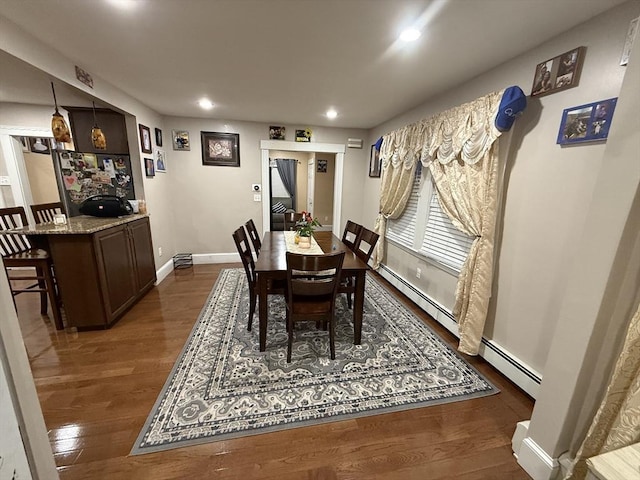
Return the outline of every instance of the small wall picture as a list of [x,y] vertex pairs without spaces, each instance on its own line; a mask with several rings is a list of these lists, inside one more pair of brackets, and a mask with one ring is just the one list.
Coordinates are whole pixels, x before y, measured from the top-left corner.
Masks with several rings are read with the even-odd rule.
[[606,140],[607,139],[613,115],[617,101],[617,97],[609,99],[569,108],[564,110],[557,140],[558,144],[563,145]]
[[152,158],[144,158],[145,164],[145,173],[147,177],[151,177],[155,176],[154,159]]
[[163,145],[162,140],[162,130],[158,128],[155,128],[155,140],[156,146],[162,147],[161,146]]
[[381,177],[381,164],[379,154],[380,152],[376,149],[375,144],[371,146],[370,162],[369,169],[369,177],[376,178]]
[[301,130],[296,130],[295,133],[295,141],[298,142],[310,142],[311,140],[312,134],[312,130],[308,128],[307,129]]
[[214,166],[227,166],[240,167],[239,144],[239,134],[233,133],[209,132],[201,131],[202,155],[202,164]]
[[172,136],[173,150],[180,150],[189,151],[190,149],[189,132],[181,130],[172,130]]
[[317,162],[317,172],[322,173],[327,173],[327,160],[325,160],[319,159]]
[[586,50],[586,47],[578,47],[563,54],[540,63],[536,67],[531,94],[532,97],[546,95],[577,86],[583,63]]
[[151,137],[150,128],[144,125],[139,124],[139,129],[141,149],[143,153],[152,153]]
[[166,173],[166,156],[164,150],[158,149],[156,149],[156,156],[155,154],[156,164],[155,169],[157,172]]
[[272,140],[285,140],[285,127],[283,126],[270,126],[269,129],[269,138]]
[[50,155],[51,153],[49,140],[48,138],[32,137],[27,137],[29,142],[29,148],[32,153],[36,153]]

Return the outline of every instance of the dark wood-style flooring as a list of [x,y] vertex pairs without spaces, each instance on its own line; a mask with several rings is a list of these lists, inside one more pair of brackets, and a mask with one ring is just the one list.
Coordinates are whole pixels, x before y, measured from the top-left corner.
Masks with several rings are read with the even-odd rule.
[[[517,422],[530,418],[534,402],[479,357],[467,359],[502,391],[497,395],[460,402],[252,436],[137,456],[128,455],[221,269],[241,264],[200,265],[174,272],[148,294],[109,330],[86,332],[56,331],[48,318],[40,316],[38,295],[24,294],[17,298],[20,323],[57,466],[62,480],[264,479],[269,480],[396,479],[400,480],[451,479],[529,479],[511,454],[511,439]],[[456,339],[410,302],[405,302],[449,343],[456,346]]]

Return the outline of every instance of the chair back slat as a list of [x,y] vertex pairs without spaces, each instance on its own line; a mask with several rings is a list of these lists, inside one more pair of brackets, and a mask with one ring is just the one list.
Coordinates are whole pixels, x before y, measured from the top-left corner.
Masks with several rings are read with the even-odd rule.
[[53,222],[54,216],[56,214],[64,214],[64,208],[62,202],[52,202],[50,203],[38,204],[30,206],[34,219],[37,224]]
[[292,231],[296,229],[296,223],[302,219],[302,214],[295,212],[287,212],[283,214],[284,218],[284,231]]
[[348,220],[345,227],[342,238],[342,242],[346,245],[353,251],[358,237],[363,227],[355,222]]
[[331,296],[336,294],[343,262],[344,258],[344,252],[340,252],[324,255],[304,255],[287,252],[286,258],[287,262],[287,278],[290,294],[295,302],[296,296],[316,297],[327,296]]
[[247,236],[243,227],[241,226],[234,231],[232,235],[237,249],[240,255],[247,278],[248,281],[251,287],[255,286],[256,282],[255,264]]
[[[31,249],[31,245],[25,235],[19,234],[0,234],[0,253],[3,257],[9,255],[20,253]],[[4,231],[17,228],[28,225],[26,214],[23,207],[10,207],[0,209],[0,230]]]
[[249,237],[253,245],[256,257],[259,255],[261,247],[261,242],[260,237],[254,223],[252,219],[249,219],[245,224],[246,229]]
[[379,238],[378,234],[370,230],[363,227],[356,242],[354,250],[356,254],[363,262],[368,263],[374,249]]

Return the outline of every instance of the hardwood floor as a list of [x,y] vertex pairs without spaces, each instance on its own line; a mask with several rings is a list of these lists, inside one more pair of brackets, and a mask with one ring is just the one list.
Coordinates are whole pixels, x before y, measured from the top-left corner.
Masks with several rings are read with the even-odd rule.
[[[511,454],[511,439],[517,422],[530,418],[534,402],[480,358],[467,357],[469,361],[502,391],[497,395],[460,402],[235,439],[137,456],[128,455],[221,269],[241,264],[199,265],[173,273],[149,293],[109,330],[76,333],[56,330],[48,318],[40,316],[38,296],[21,294],[17,299],[19,319],[61,480],[107,479],[111,480],[216,479],[314,480],[355,479],[415,480],[436,479],[529,479]],[[457,340],[407,300],[407,305],[453,346]]]

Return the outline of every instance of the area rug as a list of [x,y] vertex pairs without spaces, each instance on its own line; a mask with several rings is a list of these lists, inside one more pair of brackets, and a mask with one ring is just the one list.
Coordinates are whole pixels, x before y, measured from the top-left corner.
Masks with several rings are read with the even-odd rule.
[[498,393],[497,389],[484,378],[399,301],[371,275],[367,276],[361,345],[353,345],[352,311],[348,309],[345,294],[337,300],[336,359],[330,360],[328,333],[305,321],[296,326],[291,364],[286,362],[287,338],[284,300],[279,296],[269,296],[269,316],[266,352],[259,352],[258,321],[256,314],[252,331],[247,331],[248,288],[244,271],[240,269],[224,269],[221,274],[197,321],[142,430],[131,453],[140,454],[321,423],[469,399]]

